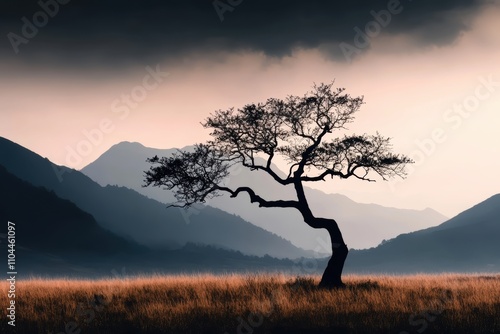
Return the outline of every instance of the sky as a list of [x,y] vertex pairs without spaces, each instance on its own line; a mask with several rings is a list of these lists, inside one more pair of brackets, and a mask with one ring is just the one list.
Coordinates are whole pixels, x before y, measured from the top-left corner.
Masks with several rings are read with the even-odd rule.
[[344,194],[356,201],[403,208],[423,209],[429,207],[451,217],[499,192],[500,64],[500,2],[483,0],[405,1],[362,0],[345,2],[236,0],[204,1],[152,1],[6,0],[0,6],[0,135],[20,144],[58,164],[81,169],[120,141],[139,142],[146,146],[158,148],[182,147],[209,139],[209,132],[199,124],[215,111],[263,101],[271,97],[283,98],[289,95],[302,95],[311,89],[314,83],[333,82],[353,96],[364,96],[365,103],[348,129],[354,133],[379,133],[392,138],[394,152],[406,154],[415,160],[405,180],[369,183],[358,180],[336,180],[310,185],[327,192]]

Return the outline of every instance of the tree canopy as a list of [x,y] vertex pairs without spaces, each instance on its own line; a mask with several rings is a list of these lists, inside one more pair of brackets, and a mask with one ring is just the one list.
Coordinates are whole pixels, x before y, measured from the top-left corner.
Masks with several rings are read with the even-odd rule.
[[[177,206],[189,206],[225,192],[234,197],[243,192],[247,193],[252,201],[264,207],[292,207],[299,208],[301,199],[299,194],[298,201],[269,201],[257,194],[249,187],[242,187],[231,189],[223,185],[224,179],[229,176],[229,169],[232,165],[239,164],[251,170],[260,170],[268,173],[277,182],[283,185],[293,184],[296,186],[303,183],[324,180],[329,176],[345,179],[352,177],[367,181],[375,181],[374,176],[378,175],[383,180],[396,176],[405,177],[404,165],[413,162],[406,156],[392,153],[390,139],[379,134],[345,135],[341,137],[332,137],[335,131],[347,128],[348,124],[354,121],[354,116],[363,103],[363,97],[352,97],[341,88],[333,89],[331,84],[314,85],[313,90],[302,96],[289,96],[284,99],[270,98],[264,103],[248,104],[238,109],[232,108],[215,112],[201,124],[206,128],[211,129],[212,140],[195,146],[192,151],[180,151],[169,157],[154,157],[147,160],[153,165],[145,174],[145,185],[164,186],[173,192],[178,201]],[[282,178],[273,168],[273,160],[278,156],[284,157],[288,164],[288,175]],[[265,163],[259,163],[258,157],[264,158]]]

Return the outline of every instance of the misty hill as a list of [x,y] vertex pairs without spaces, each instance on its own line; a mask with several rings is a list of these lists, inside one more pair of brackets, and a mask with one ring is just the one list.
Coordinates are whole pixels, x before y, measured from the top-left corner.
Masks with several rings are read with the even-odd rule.
[[500,225],[500,194],[497,194],[486,200],[461,213],[449,220],[437,226],[422,231],[418,231],[417,234],[423,234],[436,231],[443,230],[476,224],[489,222],[490,223],[496,222]]
[[500,194],[497,194],[436,227],[399,236],[373,249],[351,252],[346,263],[347,269],[356,271],[397,272],[441,272],[452,271],[457,272],[500,271]]
[[[99,226],[93,217],[80,209],[70,201],[59,198],[55,193],[42,187],[36,187],[8,173],[4,167],[0,165],[0,220],[4,222],[10,221],[15,223],[16,235],[16,253],[17,259],[16,268],[25,278],[30,275],[43,276],[61,276],[94,277],[128,275],[141,273],[204,272],[248,271],[257,270],[261,271],[292,270],[293,262],[289,260],[279,260],[269,257],[246,256],[239,252],[224,250],[213,247],[188,244],[177,250],[152,250],[117,236]],[[0,240],[0,249],[7,255],[5,234]]]
[[60,198],[53,192],[49,191],[42,187],[35,187],[27,182],[23,181],[7,171],[4,167],[0,165],[0,221],[5,222],[10,221],[14,222],[17,236],[18,247],[31,248],[43,251],[52,252],[62,251],[101,256],[133,251],[140,251],[145,249],[111,233],[99,226],[93,217],[79,208],[72,202]]
[[247,222],[240,218],[211,207],[205,207],[198,210],[186,212],[179,209],[166,209],[165,204],[148,198],[134,191],[124,187],[110,186],[102,187],[78,171],[56,165],[23,147],[4,138],[0,138],[0,163],[11,173],[37,187],[41,186],[53,191],[57,196],[69,200],[93,216],[100,225],[114,233],[152,248],[161,249],[177,249],[188,243],[217,246],[221,248],[240,251],[245,254],[262,256],[267,254],[271,256],[297,258],[309,254],[294,246],[289,242]]
[[[363,204],[357,203],[340,194],[329,194],[306,187],[306,192],[311,207],[316,215],[334,218],[339,224],[343,232],[346,242],[350,248],[364,248],[376,246],[383,240],[393,238],[400,234],[436,226],[447,218],[432,209],[420,210],[395,209],[373,204]],[[125,186],[164,203],[176,201],[172,193],[155,187],[142,188],[143,172],[151,167],[145,159],[155,156],[170,156],[176,149],[158,149],[148,148],[138,143],[122,142],[112,147],[95,161],[81,171],[103,186],[110,184]],[[326,231],[312,229],[304,223],[299,213],[294,210],[278,208],[260,208],[255,204],[250,204],[246,195],[235,198],[224,196],[210,200],[209,205],[237,215],[256,225],[283,237],[300,247],[326,253],[330,251],[329,238]],[[268,199],[294,199],[295,194],[292,186],[283,186],[278,184],[263,171],[250,171],[245,168],[234,169],[226,184],[230,186],[248,185]],[[275,171],[280,171],[274,166]]]
[[[4,167],[0,166],[0,220],[6,224],[8,220],[15,224],[16,244],[17,271],[25,275],[47,275],[51,274],[68,275],[95,272],[98,267],[112,268],[113,264],[124,263],[136,259],[147,253],[147,248],[138,245],[115,235],[99,226],[91,215],[83,211],[70,201],[59,198],[55,193],[42,187],[36,187],[27,182],[23,181],[7,171]],[[6,253],[6,242],[1,242],[1,249]]]

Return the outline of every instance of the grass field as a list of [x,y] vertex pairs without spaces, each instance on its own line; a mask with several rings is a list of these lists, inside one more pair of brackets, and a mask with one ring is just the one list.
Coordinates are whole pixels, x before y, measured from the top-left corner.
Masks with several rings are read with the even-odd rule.
[[41,280],[35,279],[18,281],[16,285],[16,330],[7,324],[7,282],[0,283],[0,303],[2,310],[1,333],[148,333],[378,333],[500,333],[500,275],[451,275],[427,275],[405,276],[345,276],[347,288],[338,290],[325,290],[316,288],[319,277],[295,277],[275,275],[235,276],[169,276],[143,277],[92,281],[84,280]]

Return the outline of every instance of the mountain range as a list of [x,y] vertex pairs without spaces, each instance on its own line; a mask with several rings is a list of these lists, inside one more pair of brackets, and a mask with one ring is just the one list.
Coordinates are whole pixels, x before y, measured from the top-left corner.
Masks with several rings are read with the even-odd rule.
[[[374,247],[384,240],[393,238],[400,234],[435,226],[445,221],[446,217],[431,209],[415,210],[391,208],[378,205],[357,203],[342,194],[328,194],[306,186],[305,191],[312,210],[318,216],[334,218],[339,224],[349,247],[358,249]],[[102,186],[111,185],[124,186],[163,203],[175,202],[172,192],[152,187],[142,187],[144,171],[151,167],[145,160],[154,156],[169,156],[178,150],[174,149],[157,149],[145,147],[139,143],[122,142],[113,146],[96,160],[80,170]],[[208,205],[239,216],[255,225],[289,240],[295,245],[302,248],[322,252],[329,252],[330,246],[323,247],[330,242],[326,231],[312,229],[304,223],[299,213],[295,210],[276,208],[260,208],[255,204],[251,204],[246,196],[232,198],[221,196],[209,200]],[[294,199],[295,194],[292,186],[283,186],[275,182],[267,173],[259,171],[251,171],[245,168],[234,169],[226,182],[229,187],[250,186],[259,194],[268,199]],[[285,176],[274,164],[273,168],[281,177]],[[188,150],[192,147],[186,147],[182,150]]]
[[[218,273],[233,272],[264,271],[292,271],[294,262],[286,259],[282,260],[267,256],[261,257],[245,255],[239,252],[219,248],[212,246],[189,243],[178,249],[172,250],[150,248],[119,236],[105,229],[98,224],[92,215],[82,210],[71,201],[58,197],[54,192],[42,187],[37,187],[8,172],[5,167],[0,165],[0,222],[13,222],[16,235],[15,251],[16,257],[15,269],[23,277],[43,276],[58,277],[112,277],[152,273],[207,272]],[[7,255],[6,234],[0,232],[0,250]]]
[[454,217],[439,226],[401,235],[373,249],[351,252],[346,263],[347,268],[356,272],[388,272],[397,273],[406,272],[410,273],[427,272],[500,272],[500,193],[491,197]]
[[[279,271],[300,274],[320,273],[326,266],[328,257],[302,250],[286,240],[231,214],[210,206],[198,207],[186,212],[175,209],[166,209],[166,205],[122,186],[101,186],[78,171],[55,165],[26,148],[0,137],[0,220],[16,222],[16,253],[19,269],[24,275],[77,276],[110,276],[126,272],[125,274],[162,272],[166,273]],[[383,242],[376,247],[360,250],[351,249],[345,265],[345,272],[360,273],[489,272],[500,272],[500,194],[497,194],[438,225],[399,235]],[[0,250],[6,251],[5,234],[0,231]],[[321,254],[328,253],[327,246],[322,242]],[[240,171],[227,182],[235,182]],[[295,259],[277,259],[272,257],[289,257]]]
[[243,254],[261,256],[267,255],[279,258],[296,258],[313,255],[308,252],[293,245],[288,241],[240,218],[215,208],[209,207],[204,208],[201,213],[195,212],[185,212],[177,208],[167,209],[165,204],[146,197],[133,190],[118,186],[101,186],[80,172],[63,166],[57,166],[33,152],[4,138],[0,138],[0,163],[7,171],[37,187],[41,186],[54,193],[61,198],[72,202],[84,211],[90,213],[102,227],[120,236],[151,248],[162,249],[178,249],[189,243],[214,246],[224,249],[239,251]]

